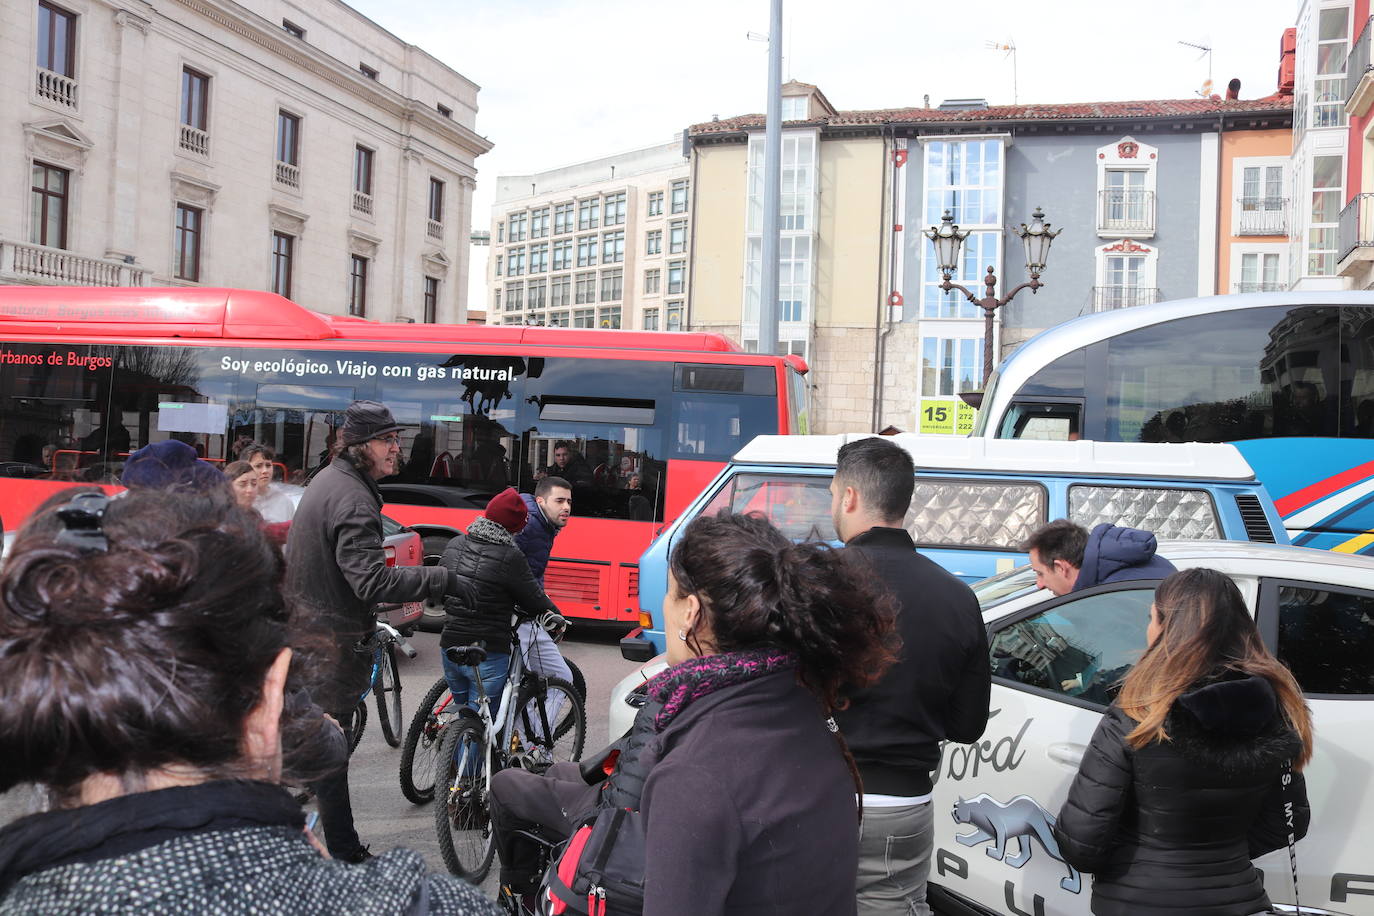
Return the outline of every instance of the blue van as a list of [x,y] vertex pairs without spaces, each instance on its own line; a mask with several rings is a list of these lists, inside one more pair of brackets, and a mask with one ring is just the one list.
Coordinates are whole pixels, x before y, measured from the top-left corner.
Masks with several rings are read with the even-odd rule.
[[[912,454],[917,470],[915,493],[905,523],[919,550],[969,584],[1029,562],[1020,547],[1034,530],[1052,519],[1067,517],[1089,528],[1102,522],[1151,530],[1161,539],[1218,539],[1290,544],[1270,496],[1236,448],[1222,444],[1158,444],[954,438],[900,434],[889,438]],[[678,533],[696,516],[720,512],[760,512],[793,539],[835,540],[828,489],[840,446],[869,434],[820,436],[759,436],[746,445],[678,518],[666,527],[641,557],[639,588],[641,626],[621,641],[622,656],[642,663],[665,650],[660,611],[666,591],[668,557]]]

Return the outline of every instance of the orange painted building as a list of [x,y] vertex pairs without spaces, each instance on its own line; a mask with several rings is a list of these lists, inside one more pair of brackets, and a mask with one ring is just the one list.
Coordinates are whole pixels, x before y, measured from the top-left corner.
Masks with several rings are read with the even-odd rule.
[[1288,119],[1267,129],[1238,130],[1221,134],[1220,152],[1217,287],[1217,294],[1288,290],[1288,230],[1292,193],[1290,186],[1289,161],[1292,151],[1291,112]]

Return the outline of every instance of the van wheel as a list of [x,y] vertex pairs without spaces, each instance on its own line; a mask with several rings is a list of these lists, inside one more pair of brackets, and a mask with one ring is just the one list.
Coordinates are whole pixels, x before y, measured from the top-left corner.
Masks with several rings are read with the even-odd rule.
[[[446,615],[442,604],[426,599],[423,603],[423,615],[418,624],[420,629],[427,632],[437,632],[442,630]],[[423,536],[422,541],[425,567],[438,565],[440,558],[451,537],[439,534]]]

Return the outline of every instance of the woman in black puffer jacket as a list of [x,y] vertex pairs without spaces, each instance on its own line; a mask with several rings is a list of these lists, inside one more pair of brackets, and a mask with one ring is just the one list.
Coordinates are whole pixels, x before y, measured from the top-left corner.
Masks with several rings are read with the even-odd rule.
[[[1236,585],[1223,573],[1192,568],[1169,576],[1157,590],[1148,631],[1149,647],[1095,731],[1054,831],[1068,863],[1093,875],[1092,912],[1101,916],[1186,913],[1190,916],[1245,916],[1269,910],[1270,902],[1251,859],[1287,845],[1291,828],[1294,841],[1305,835],[1310,816],[1301,769],[1311,756],[1313,738],[1309,713],[1293,676],[1264,646]],[[1284,801],[1295,802],[1292,827],[1285,822]],[[1285,791],[1280,783],[1290,760],[1294,780]]]

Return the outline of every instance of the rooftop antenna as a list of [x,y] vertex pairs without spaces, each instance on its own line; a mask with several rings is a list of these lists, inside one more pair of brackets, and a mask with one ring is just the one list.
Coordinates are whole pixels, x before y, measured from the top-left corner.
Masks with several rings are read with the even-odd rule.
[[1213,93],[1212,62],[1212,47],[1205,44],[1179,40],[1178,44],[1199,50],[1201,53],[1197,59],[1200,60],[1205,56],[1208,62],[1208,76],[1201,89],[1197,94],[1204,98],[1210,97]]
[[1009,38],[1004,42],[998,42],[990,40],[985,42],[985,48],[1005,52],[1004,59],[1009,56],[1012,62],[1013,76],[1013,105],[1018,104],[1018,88],[1016,48],[1013,39]]

